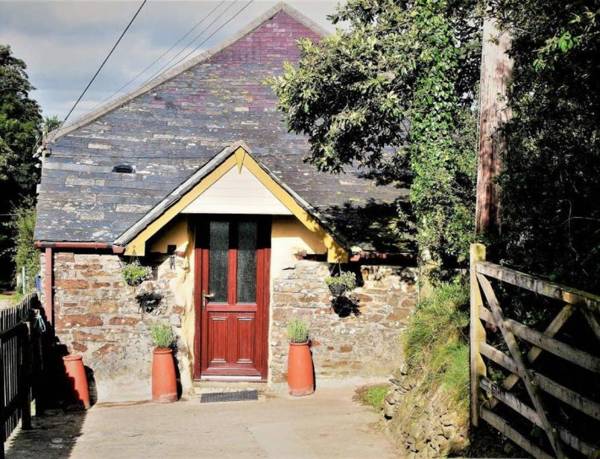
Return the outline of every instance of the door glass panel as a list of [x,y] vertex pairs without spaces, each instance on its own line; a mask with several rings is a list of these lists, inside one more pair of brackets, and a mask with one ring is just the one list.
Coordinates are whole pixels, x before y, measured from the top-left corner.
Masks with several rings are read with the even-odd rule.
[[240,221],[238,225],[237,280],[237,303],[256,303],[256,257],[257,235],[257,223],[254,221]]
[[210,225],[209,276],[209,293],[214,295],[212,302],[227,302],[228,257],[229,241],[229,222],[225,221],[211,221]]

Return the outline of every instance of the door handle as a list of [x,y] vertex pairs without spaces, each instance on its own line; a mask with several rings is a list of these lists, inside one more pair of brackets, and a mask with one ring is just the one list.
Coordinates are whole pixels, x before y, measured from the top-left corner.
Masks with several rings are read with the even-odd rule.
[[213,298],[214,298],[214,294],[203,293],[202,295],[203,299],[202,303],[203,309],[205,309],[208,301],[209,300]]

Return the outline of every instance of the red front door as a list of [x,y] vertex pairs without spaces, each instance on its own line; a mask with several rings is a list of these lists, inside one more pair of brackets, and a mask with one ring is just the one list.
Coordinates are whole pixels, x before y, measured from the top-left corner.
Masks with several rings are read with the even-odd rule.
[[251,379],[267,379],[267,351],[270,243],[270,220],[263,217],[226,217],[216,216],[201,220],[196,229],[195,272],[196,331],[195,378],[241,377]]

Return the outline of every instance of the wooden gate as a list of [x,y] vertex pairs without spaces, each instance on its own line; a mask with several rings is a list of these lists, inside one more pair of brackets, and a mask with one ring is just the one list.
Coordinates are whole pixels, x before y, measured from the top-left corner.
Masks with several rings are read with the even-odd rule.
[[[485,246],[475,243],[471,248],[470,280],[471,288],[470,324],[471,422],[476,427],[482,419],[532,455],[539,458],[584,456],[599,457],[600,405],[597,395],[600,388],[600,296],[546,281],[527,274],[485,261]],[[550,298],[558,303],[558,312],[541,332],[508,317],[499,299],[506,288],[519,292],[533,292],[537,298]],[[560,333],[573,315],[581,319],[578,327],[588,327],[584,331],[596,339],[595,346],[586,350],[560,339]],[[563,369],[551,378],[546,371],[554,365]],[[595,388],[590,393],[581,391],[582,386]],[[589,435],[590,426],[597,430],[595,435]],[[575,370],[570,375],[567,370],[571,364]],[[567,426],[564,422],[565,418],[574,419]],[[535,365],[544,358],[543,366]],[[583,376],[587,381],[577,380]],[[540,437],[535,432],[544,432]]]

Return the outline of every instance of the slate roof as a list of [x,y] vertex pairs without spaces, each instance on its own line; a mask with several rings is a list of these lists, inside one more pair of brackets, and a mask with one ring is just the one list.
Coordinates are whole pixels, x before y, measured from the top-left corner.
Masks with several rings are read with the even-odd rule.
[[[244,140],[254,155],[276,177],[315,209],[329,227],[350,245],[358,245],[366,249],[383,248],[361,236],[363,224],[358,216],[365,207],[371,208],[368,218],[380,218],[394,212],[392,202],[407,191],[389,187],[377,187],[373,181],[360,177],[356,170],[339,176],[321,173],[302,161],[309,148],[306,138],[288,132],[276,104],[276,97],[264,81],[267,76],[280,73],[284,61],[295,62],[299,56],[296,41],[303,36],[318,41],[322,32],[307,19],[286,5],[278,5],[256,21],[245,31],[219,47],[169,72],[131,94],[57,132],[49,144],[50,154],[44,161],[38,199],[35,239],[41,241],[113,242],[215,155],[238,140]],[[113,166],[122,163],[134,165],[135,174],[112,173]]]

